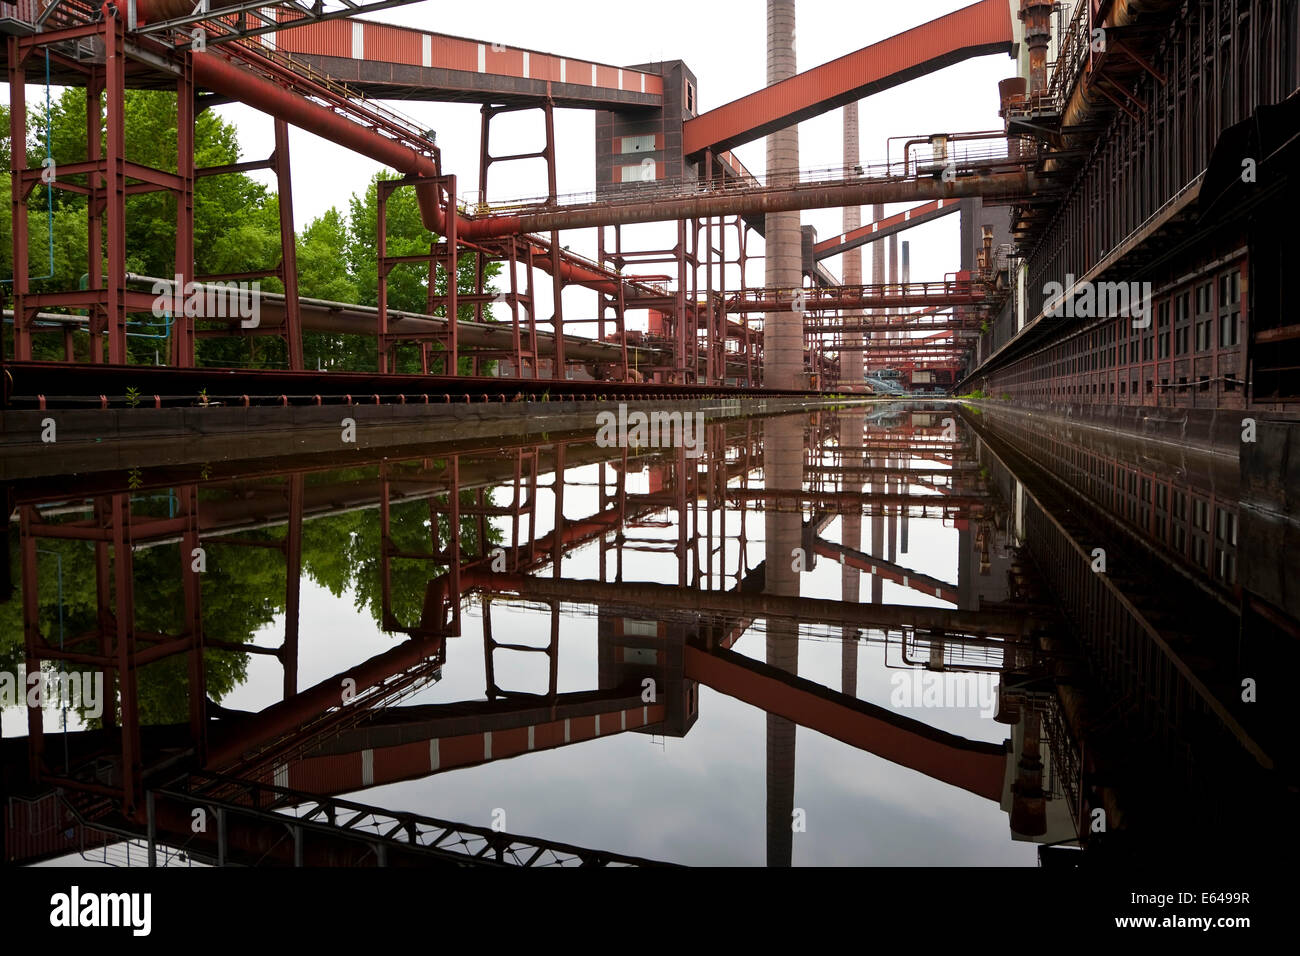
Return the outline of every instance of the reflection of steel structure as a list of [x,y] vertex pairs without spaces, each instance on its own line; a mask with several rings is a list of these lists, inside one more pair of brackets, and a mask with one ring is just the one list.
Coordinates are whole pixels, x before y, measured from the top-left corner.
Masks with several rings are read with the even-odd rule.
[[[109,794],[86,779],[33,765],[32,784],[65,786],[81,826],[136,834],[149,825],[156,837],[228,861],[270,851],[275,859],[362,861],[369,852],[403,853],[401,846],[362,841],[361,856],[348,849],[351,834],[330,838],[321,812],[297,838],[267,843],[276,814],[313,796],[319,809],[339,794],[620,733],[686,734],[697,718],[700,683],[989,799],[1001,799],[1007,758],[1003,746],[963,740],[728,650],[759,621],[791,628],[808,621],[845,630],[920,635],[958,648],[1020,647],[1042,624],[1041,618],[1014,611],[852,603],[771,593],[761,586],[770,562],[751,567],[748,544],[759,484],[760,423],[709,425],[703,458],[687,458],[684,448],[612,451],[561,437],[544,446],[485,449],[403,461],[365,460],[341,477],[329,477],[329,466],[213,480],[180,486],[176,518],[150,519],[126,492],[109,497],[108,526],[68,519],[79,510],[38,491],[20,494],[28,637],[37,636],[35,543],[50,527],[66,526],[68,536],[148,549],[176,543],[208,549],[212,561],[236,547],[279,550],[287,564],[286,641],[278,649],[215,639],[203,645],[226,652],[274,654],[285,665],[284,698],[251,715],[208,706],[200,677],[196,714],[178,758],[176,732],[166,727],[124,726],[119,756],[83,745],[94,733],[72,734],[76,755],[126,769],[123,787]],[[385,629],[409,635],[402,644],[311,687],[299,689],[296,675],[298,595],[305,522],[359,510],[377,522],[378,613]],[[390,706],[441,674],[445,642],[464,633],[463,606],[476,602],[483,608],[487,700],[454,704]],[[560,694],[556,685],[562,610],[593,605],[599,617],[599,688]],[[934,459],[941,446],[960,458],[963,447],[923,414],[903,428],[870,431],[905,455]],[[498,638],[492,627],[493,607],[518,600],[543,606],[550,622],[542,643]],[[500,687],[493,660],[503,653],[544,653],[548,672],[541,691]],[[223,811],[225,845],[188,843],[188,810],[206,803]],[[584,479],[580,466],[595,468],[598,509],[585,517],[566,516],[566,484]],[[817,414],[803,424],[816,443],[864,441],[841,429],[834,415]],[[847,491],[813,506],[803,534],[820,542]],[[638,552],[675,567],[675,585],[633,580]],[[567,577],[568,553],[595,547],[599,580]],[[99,588],[114,608],[130,607],[134,584],[127,573]],[[415,623],[399,614],[398,569],[415,567],[424,595],[412,605],[412,578],[401,575],[405,606],[421,608]],[[350,803],[351,811],[430,834],[424,823]],[[935,499],[973,488],[961,463]],[[901,489],[926,476],[902,468],[884,484]],[[222,783],[184,783],[187,771],[223,774]],[[876,561],[876,576],[912,575],[899,564]],[[194,635],[173,646],[200,660]],[[647,678],[659,688],[651,701],[641,695]],[[916,574],[917,586],[946,586]],[[43,742],[35,734],[28,741],[38,756]]]
[[[1237,657],[1256,649],[1236,641],[1225,660],[1223,636],[1242,634],[1249,604],[1243,600],[1240,611],[1210,582],[1154,556],[1140,557],[1143,539],[1134,533],[1133,514],[1142,515],[1138,527],[1150,527],[1152,486],[1137,482],[1144,471],[1184,503],[1203,494],[1202,477],[1188,474],[1186,458],[1179,457],[1176,478],[1163,473],[1157,457],[1138,447],[1137,469],[1106,438],[1019,435],[1027,426],[1013,418],[984,421],[983,415],[971,425],[981,434],[992,485],[1015,486],[1017,535],[1045,590],[1038,599],[1063,608],[1066,628],[1039,643],[1055,658],[1055,701],[1038,701],[1041,720],[1062,725],[1086,745],[1076,756],[1059,740],[1052,741],[1052,756],[1080,827],[1102,811],[1111,822],[1124,813],[1155,840],[1182,839],[1183,817],[1169,814],[1165,798],[1172,780],[1200,806],[1211,801],[1227,815],[1241,816],[1243,831],[1284,803],[1275,779],[1291,748],[1276,714],[1242,701],[1240,675],[1251,670]],[[1068,477],[1058,478],[1047,470],[1057,455],[1069,459]],[[1119,784],[1115,767],[1130,767]],[[1287,642],[1274,647],[1285,660]],[[1111,483],[1111,468],[1122,487]]]
[[[107,701],[118,703],[105,707],[101,740],[76,756],[78,767],[59,770],[46,749],[40,708],[28,709],[30,774],[49,784],[66,786],[93,801],[113,801],[130,814],[137,808],[146,767],[141,749],[137,688],[141,668],[178,653],[186,655],[191,736],[201,757],[205,738],[206,698],[202,655],[197,652],[203,641],[200,586],[191,555],[199,546],[197,489],[192,485],[169,498],[170,516],[134,513],[129,492],[99,496],[90,505],[90,518],[66,515],[46,520],[32,504],[19,508],[26,668],[29,674],[39,672],[44,665],[79,665],[104,675]],[[60,636],[56,647],[42,630],[39,603],[38,545],[54,540],[86,542],[94,551],[96,610],[94,627],[85,633]],[[133,548],[153,537],[180,540],[178,568],[183,594],[179,631],[170,635],[137,629],[134,596]],[[105,765],[100,759],[116,750],[119,758]]]
[[151,792],[156,818],[165,819],[168,813],[183,821],[197,808],[208,812],[221,823],[205,840],[188,839],[186,849],[192,855],[202,851],[213,864],[373,866],[475,863],[502,866],[539,867],[663,865],[655,861],[512,834],[500,830],[437,819],[413,813],[388,811],[356,802],[269,785],[200,774],[188,776],[182,789],[162,789]]

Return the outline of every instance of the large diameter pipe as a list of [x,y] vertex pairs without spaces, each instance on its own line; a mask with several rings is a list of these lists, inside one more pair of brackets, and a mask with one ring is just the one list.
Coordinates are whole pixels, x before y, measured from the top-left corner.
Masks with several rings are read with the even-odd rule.
[[[371,158],[403,173],[433,178],[439,171],[429,158],[360,124],[344,118],[328,109],[239,67],[221,55],[202,51],[193,55],[195,81],[199,84]],[[423,226],[438,235],[446,234],[445,212],[432,185],[420,185],[416,190]],[[619,284],[610,277],[562,260],[561,274],[564,279],[616,296]],[[456,215],[458,235],[464,239],[499,237],[516,234],[521,230],[483,228],[498,225],[495,220],[489,222],[469,220]],[[538,261],[544,269],[550,262]]]
[[[219,53],[197,51],[193,55],[194,77],[196,83],[375,160],[402,173],[432,178],[437,176],[438,170],[431,159],[354,121],[349,120],[306,98],[239,67]],[[445,219],[434,185],[426,184],[415,187],[423,225],[438,235],[445,235]],[[458,216],[458,226],[463,229],[468,222]]]
[[481,240],[528,232],[737,215],[752,216],[802,209],[839,208],[847,205],[882,204],[977,196],[1008,199],[1028,196],[1047,185],[1043,177],[1020,170],[1013,172],[966,177],[949,182],[930,178],[844,183],[814,187],[796,186],[781,190],[694,195],[676,199],[660,199],[634,203],[613,203],[478,219],[459,227],[462,238]]
[[[193,0],[135,0],[137,21],[142,24],[160,22],[186,16],[194,12],[196,4]],[[236,5],[240,0],[209,0],[208,10],[214,12]]]

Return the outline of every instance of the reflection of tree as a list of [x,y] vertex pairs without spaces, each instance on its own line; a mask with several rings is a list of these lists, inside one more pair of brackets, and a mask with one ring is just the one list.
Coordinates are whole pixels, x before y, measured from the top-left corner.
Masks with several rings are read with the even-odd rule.
[[[49,643],[58,646],[60,631],[60,598],[62,602],[62,630],[65,642],[98,629],[95,554],[92,542],[42,539],[39,553],[39,619],[41,631]],[[257,550],[215,569],[212,565],[203,581],[204,623],[208,637],[237,642],[247,642],[256,628],[270,621],[275,609],[248,603],[246,596],[264,591],[273,582],[282,590],[283,566],[277,566],[277,554]],[[178,635],[184,628],[183,567],[178,543],[138,549],[133,554],[136,631]],[[141,723],[168,723],[184,721],[188,713],[187,662],[184,654],[167,657],[137,671]],[[15,580],[14,596],[0,606],[0,667],[15,674],[24,658],[21,580]],[[218,700],[246,677],[244,655],[209,649],[205,654],[208,694]],[[19,534],[12,528],[8,540],[14,568],[20,567]],[[100,726],[103,720],[86,718],[83,707],[80,715],[88,726]],[[114,574],[114,557],[110,554],[108,574]],[[67,670],[79,670],[81,665],[69,664]]]
[[[366,608],[374,621],[382,626],[381,520],[377,508],[309,521],[304,526],[304,573],[339,598],[349,587],[353,588],[356,608]],[[434,562],[395,558],[390,564],[392,611],[398,621],[411,625],[419,620],[428,582],[446,571],[446,566]],[[429,501],[422,499],[391,503],[390,507],[390,535],[392,548],[404,552],[432,553],[436,546],[431,533]],[[480,554],[478,518],[462,514],[459,531],[462,561]],[[447,548],[449,525],[445,496],[440,496],[439,549]],[[502,532],[488,524],[489,547],[502,541]],[[474,503],[474,492],[466,491],[460,494],[462,509]]]
[[[283,553],[276,548],[240,546],[214,536],[204,541],[208,566],[201,578],[203,628],[208,639],[243,643],[285,611],[286,569]],[[303,574],[338,597],[351,589],[357,608],[366,608],[375,622],[381,625],[380,513],[376,507],[303,521]],[[60,601],[65,640],[97,629],[95,548],[92,542],[42,539],[40,545],[39,556],[39,621],[44,637],[57,646],[60,630]],[[134,550],[135,618],[137,632],[180,634],[184,629],[183,567],[179,542]],[[143,724],[180,723],[188,720],[188,662],[182,653],[143,666],[138,673],[140,717]],[[393,560],[391,567],[393,610],[400,622],[418,622],[428,581],[446,570],[432,561]],[[403,551],[433,552],[427,499],[394,502],[389,509],[392,546]],[[21,581],[16,572],[13,597],[0,604],[0,668],[16,674],[24,659]],[[218,701],[247,678],[246,654],[208,648],[204,656],[208,697]],[[167,515],[173,503],[166,492],[132,499],[135,515]],[[463,516],[460,525],[460,546],[465,560],[479,553],[477,517]],[[323,483],[377,478],[376,468],[332,472],[313,477]],[[240,534],[240,541],[278,543],[285,539],[284,524]],[[21,567],[18,530],[11,527],[8,542],[14,571]],[[448,529],[445,495],[440,497],[440,531],[444,548]],[[502,539],[501,531],[489,527],[489,547]],[[462,507],[472,506],[474,492],[461,492]],[[204,500],[224,496],[224,489],[202,495]],[[57,561],[62,560],[62,588]]]

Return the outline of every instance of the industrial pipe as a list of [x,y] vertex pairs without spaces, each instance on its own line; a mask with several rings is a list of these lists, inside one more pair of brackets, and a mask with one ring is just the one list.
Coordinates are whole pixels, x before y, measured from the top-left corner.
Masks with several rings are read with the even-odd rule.
[[[195,11],[196,3],[192,0],[135,0],[137,22],[141,24],[161,22],[189,15]],[[240,0],[209,0],[208,10],[214,13],[228,7],[237,5]]]
[[[331,110],[240,67],[217,52],[194,52],[193,59],[195,83],[357,152],[405,174],[434,178],[439,171],[431,159],[360,124],[344,118]],[[445,235],[446,219],[434,184],[423,184],[415,187],[423,225],[437,235]],[[457,216],[458,229],[463,230],[469,221]]]
[[[195,82],[382,163],[402,173],[433,178],[439,171],[429,158],[360,124],[349,120],[320,105],[238,66],[225,57],[213,52],[196,52],[193,57]],[[563,259],[560,265],[561,279],[613,295],[618,295],[618,279]],[[446,235],[446,211],[433,184],[415,186],[423,226],[438,235]],[[476,221],[456,214],[457,237],[468,240],[513,235],[523,230],[497,229],[498,220]],[[550,269],[549,257],[541,256],[533,263],[544,270]]]
[[462,238],[479,240],[531,232],[738,215],[749,216],[802,209],[839,208],[848,205],[899,203],[973,196],[1005,198],[1030,196],[1048,184],[1043,178],[1023,169],[1012,172],[965,176],[949,182],[934,178],[865,181],[849,180],[832,185],[796,186],[778,190],[737,190],[639,202],[559,207],[516,215],[481,218],[458,227]]

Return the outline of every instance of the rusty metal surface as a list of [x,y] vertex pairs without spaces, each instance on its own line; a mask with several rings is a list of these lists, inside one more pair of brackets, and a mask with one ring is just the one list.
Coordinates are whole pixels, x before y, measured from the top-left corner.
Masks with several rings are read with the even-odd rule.
[[683,127],[683,150],[689,154],[712,148],[716,151],[732,148],[793,124],[971,57],[999,53],[1010,53],[1013,40],[1009,9],[1005,0],[984,0],[886,39],[688,120]]

